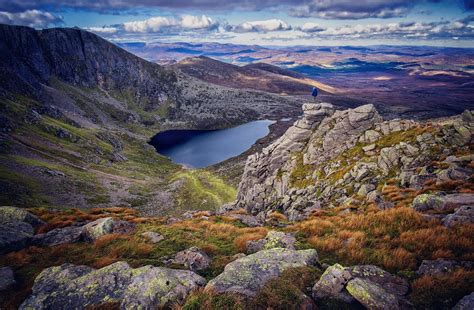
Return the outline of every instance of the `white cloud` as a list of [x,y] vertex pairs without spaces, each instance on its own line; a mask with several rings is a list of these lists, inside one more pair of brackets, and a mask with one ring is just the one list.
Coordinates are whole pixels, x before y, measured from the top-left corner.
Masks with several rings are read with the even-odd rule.
[[118,28],[114,27],[88,27],[90,28],[85,28],[86,30],[97,33],[106,34],[113,34],[117,32],[118,30]]
[[178,31],[183,30],[213,29],[218,26],[218,23],[213,21],[212,18],[205,15],[199,16],[187,15],[183,15],[178,18],[176,17],[167,17],[159,16],[150,18],[145,20],[128,22],[123,23],[123,29],[127,32],[143,33],[160,32],[173,28]]
[[212,27],[217,24],[209,17],[204,15],[200,16],[187,15],[183,15],[180,19],[180,24],[183,28],[188,29],[204,29]]
[[278,19],[271,19],[269,20],[255,21],[245,22],[234,27],[231,29],[235,32],[260,32],[281,31],[285,31],[293,29],[290,25],[283,21]]
[[309,22],[307,23],[305,23],[301,28],[302,31],[305,32],[320,32],[326,30],[326,27],[324,27],[318,24]]
[[158,16],[157,17],[153,17],[146,20],[139,21],[125,22],[123,25],[124,30],[128,32],[137,32],[141,33],[154,32],[158,32],[164,28],[177,25],[177,22],[175,18],[171,18]]
[[51,13],[38,10],[27,10],[27,11],[15,13],[0,11],[0,23],[16,25],[20,25],[32,27],[37,28],[43,28],[47,27],[51,25],[57,25],[63,23],[62,17],[53,15]]

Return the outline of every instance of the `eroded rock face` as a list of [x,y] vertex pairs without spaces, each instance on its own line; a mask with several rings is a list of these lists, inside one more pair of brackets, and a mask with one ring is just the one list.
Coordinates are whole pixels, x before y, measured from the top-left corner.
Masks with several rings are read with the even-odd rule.
[[397,309],[406,308],[409,304],[406,298],[409,288],[408,281],[393,275],[373,265],[365,265],[349,267],[344,267],[336,263],[335,265],[328,267],[319,280],[313,287],[313,296],[316,300],[321,299],[333,299],[350,304],[355,305],[356,301],[369,309]]
[[[468,151],[474,128],[471,111],[467,111],[460,117],[452,117],[448,121],[427,123],[396,119],[384,122],[371,104],[343,111],[335,111],[332,106],[325,104],[310,104],[303,106],[304,116],[293,125],[283,136],[261,152],[253,155],[248,158],[239,188],[238,195],[235,207],[245,208],[250,213],[264,220],[273,211],[283,212],[291,222],[305,219],[317,209],[340,205],[346,201],[375,202],[380,209],[388,209],[396,205],[378,198],[376,189],[385,184],[389,178],[397,178],[399,186],[415,190],[419,190],[430,184],[442,185],[443,182],[453,182],[468,181],[474,171],[469,163],[472,158],[463,158],[454,156],[461,149]],[[436,199],[428,202],[428,208],[455,208],[473,204],[467,196],[447,191],[441,206],[436,206]],[[455,218],[463,222],[468,221],[464,210],[462,216]]]
[[31,294],[21,305],[19,309],[81,309],[100,305],[109,302],[115,302],[120,304],[121,309],[151,309],[168,306],[176,302],[182,301],[191,291],[206,283],[205,279],[191,271],[177,270],[159,267],[147,266],[134,269],[124,262],[118,262],[98,270],[85,266],[78,266],[70,264],[47,268],[41,272],[36,279]]
[[105,235],[110,234],[129,234],[135,231],[135,225],[129,222],[120,220],[116,220],[111,217],[102,218],[87,224],[83,226],[83,230],[82,234],[84,239],[88,241],[93,241]]
[[262,288],[268,280],[279,277],[285,269],[306,266],[314,266],[318,261],[318,256],[316,250],[302,250],[298,251],[280,248],[275,248],[268,250],[263,250],[256,253],[238,259],[228,264],[222,273],[214,279],[210,281],[206,287],[219,293],[227,292],[241,294],[247,296],[255,296],[258,290]]
[[242,179],[239,185],[239,192],[237,200],[237,205],[244,207],[253,215],[260,214],[266,215],[270,209],[278,209],[288,216],[290,220],[299,220],[310,214],[312,210],[319,207],[312,198],[312,194],[315,194],[315,188],[302,189],[302,191],[293,188],[291,172],[299,165],[316,165],[333,158],[357,143],[360,136],[382,119],[372,105],[367,105],[344,111],[335,111],[333,105],[322,103],[320,104],[307,104],[303,105],[304,117],[296,122],[283,136],[261,152],[253,155],[248,158]]
[[277,231],[269,231],[265,238],[259,240],[253,241],[248,241],[246,245],[247,253],[255,253],[259,251],[264,250],[275,248],[283,248],[295,250],[294,244],[296,241],[295,237],[291,234]]

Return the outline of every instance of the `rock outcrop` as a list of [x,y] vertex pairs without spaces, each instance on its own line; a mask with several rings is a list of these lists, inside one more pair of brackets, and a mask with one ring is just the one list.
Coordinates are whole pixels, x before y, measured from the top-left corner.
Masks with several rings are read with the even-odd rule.
[[149,231],[142,233],[141,235],[152,243],[154,244],[159,242],[165,239],[164,238],[161,234],[155,232]]
[[318,256],[316,250],[302,250],[298,251],[280,248],[276,248],[268,250],[263,250],[256,253],[242,257],[228,264],[222,273],[207,284],[206,289],[212,290],[219,293],[227,292],[241,294],[245,296],[255,296],[259,289],[263,287],[268,280],[278,277],[285,270],[290,268],[306,266],[315,266],[318,262]]
[[196,271],[203,270],[209,267],[212,261],[212,260],[205,252],[200,249],[196,247],[191,247],[191,248],[178,252],[169,262],[174,264],[183,265],[187,268],[191,270]]
[[99,306],[109,303],[119,303],[121,309],[151,309],[169,307],[173,304],[181,301],[192,291],[205,284],[205,279],[191,271],[177,270],[159,267],[147,266],[134,269],[124,262],[118,262],[101,269],[95,269],[85,266],[80,266],[69,264],[47,268],[40,273],[36,279],[31,294],[22,304],[20,309],[80,309]]
[[[469,163],[473,160],[471,155],[456,156],[460,150],[468,151],[474,130],[473,115],[469,110],[461,115],[439,123],[419,123],[414,121],[397,119],[384,122],[371,104],[343,111],[335,111],[334,107],[328,104],[303,104],[304,117],[293,124],[283,136],[262,151],[249,157],[239,187],[235,208],[244,208],[250,213],[263,220],[274,210],[284,213],[292,221],[303,219],[318,209],[365,200],[370,203],[374,203],[381,209],[387,209],[395,206],[384,200],[377,188],[383,187],[389,179],[396,180],[400,186],[414,191],[419,190],[427,184],[459,184],[469,181],[474,172],[474,168]],[[415,209],[436,208],[453,213],[456,208],[472,205],[472,194],[449,193],[427,194],[434,195],[433,201],[425,203],[425,195],[414,201]],[[458,222],[469,222],[471,209],[464,207],[451,219],[447,219],[446,227]],[[440,199],[444,200],[439,205],[430,206]],[[438,163],[435,168],[432,163]]]
[[409,303],[406,296],[409,290],[409,286],[407,281],[391,274],[373,265],[365,265],[349,267],[344,267],[336,263],[335,265],[328,267],[319,280],[313,287],[313,296],[316,300],[331,299],[356,306],[358,303],[369,309],[403,309],[409,307]]
[[72,243],[80,241],[82,239],[83,227],[79,226],[68,226],[70,227],[58,228],[54,229],[46,233],[42,234],[38,234],[34,236],[31,240],[31,245],[42,246],[53,246],[68,243]]
[[9,206],[0,206],[0,223],[7,223],[20,221],[21,222],[25,222],[29,224],[34,227],[37,227],[45,224],[45,222],[40,219],[36,216],[22,208],[20,208]]
[[239,193],[237,199],[237,204],[246,208],[250,213],[255,214],[265,211],[271,202],[283,197],[289,186],[289,179],[281,179],[278,175],[279,171],[283,171],[286,165],[291,164],[291,157],[294,153],[302,151],[307,141],[311,136],[313,131],[321,122],[325,118],[334,114],[334,108],[331,104],[322,104],[307,104],[303,105],[303,110],[304,114],[303,118],[295,122],[282,137],[266,148],[259,153],[249,156],[245,168],[241,183],[239,185]]
[[295,237],[290,233],[286,233],[278,231],[269,231],[265,238],[258,240],[252,241],[248,241],[246,245],[247,253],[252,254],[250,253],[255,253],[259,251],[264,250],[275,248],[283,248],[290,249],[294,250],[295,249],[294,245],[296,241]]
[[120,220],[116,220],[111,217],[102,218],[87,224],[83,226],[82,230],[82,234],[83,238],[87,241],[93,241],[105,235],[110,234],[129,234],[135,231],[136,228],[134,224],[126,221]]

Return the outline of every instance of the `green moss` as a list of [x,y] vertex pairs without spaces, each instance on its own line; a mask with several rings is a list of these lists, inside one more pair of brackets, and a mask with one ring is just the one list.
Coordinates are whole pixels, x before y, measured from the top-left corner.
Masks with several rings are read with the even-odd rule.
[[178,184],[178,189],[175,193],[175,198],[177,205],[177,209],[173,210],[176,212],[183,212],[187,210],[216,210],[222,205],[235,200],[237,192],[235,188],[227,184],[221,179],[217,177],[210,172],[205,170],[181,170],[173,175],[170,182],[176,182]]
[[305,188],[314,183],[314,181],[312,178],[312,174],[314,170],[314,166],[304,164],[303,153],[299,153],[295,155],[296,164],[290,175],[290,186],[296,188]]
[[321,275],[320,270],[310,267],[298,267],[296,268],[290,268],[283,271],[279,278],[268,281],[262,289],[258,293],[255,299],[256,305],[263,309],[300,309],[307,297],[311,295],[310,289]]
[[395,132],[385,136],[382,136],[375,144],[380,148],[389,147],[401,143],[399,142],[411,143],[415,142],[417,137],[422,134],[426,132],[433,132],[433,129],[428,127],[420,128],[422,127],[416,127],[405,131],[401,131]]
[[212,309],[219,309],[240,310],[247,309],[241,300],[236,296],[229,294],[215,294],[208,292],[202,291],[197,293],[190,296],[186,301],[181,310],[189,310]]

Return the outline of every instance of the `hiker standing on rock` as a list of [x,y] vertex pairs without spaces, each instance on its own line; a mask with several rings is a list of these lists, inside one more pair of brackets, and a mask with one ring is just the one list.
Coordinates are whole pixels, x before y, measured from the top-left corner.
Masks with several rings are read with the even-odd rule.
[[318,94],[318,89],[315,87],[313,87],[311,94],[313,97],[315,102],[316,102],[316,98]]

